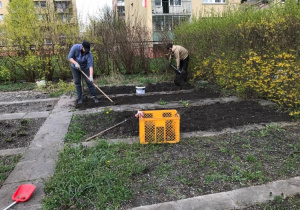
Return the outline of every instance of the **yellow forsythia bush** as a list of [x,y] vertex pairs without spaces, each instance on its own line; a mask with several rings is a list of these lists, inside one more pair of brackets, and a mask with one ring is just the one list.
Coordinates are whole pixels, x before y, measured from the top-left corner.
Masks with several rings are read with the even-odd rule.
[[[251,49],[245,56],[241,56],[239,61],[233,61],[229,59],[216,59],[212,61],[208,59],[203,61],[204,70],[208,62],[211,64],[210,70],[213,77],[209,78],[221,86],[227,89],[244,90],[251,90],[257,93],[258,97],[266,98],[275,102],[280,105],[294,109],[300,107],[300,84],[299,80],[300,76],[300,59],[293,55],[293,51],[289,52],[284,52],[277,54],[260,56]],[[199,70],[194,74],[199,77],[204,71]],[[294,111],[294,116],[298,113]]]

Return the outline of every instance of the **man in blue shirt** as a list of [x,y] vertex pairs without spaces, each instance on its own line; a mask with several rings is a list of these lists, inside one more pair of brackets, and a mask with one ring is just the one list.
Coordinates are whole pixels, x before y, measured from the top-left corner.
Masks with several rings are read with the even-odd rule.
[[82,90],[81,81],[82,73],[80,72],[80,68],[89,78],[83,77],[88,87],[93,99],[95,103],[99,102],[96,96],[94,84],[93,86],[93,57],[91,52],[90,51],[90,43],[84,40],[82,44],[77,44],[73,45],[69,53],[68,58],[71,64],[71,68],[75,86],[76,87],[77,95],[77,104],[82,104]]

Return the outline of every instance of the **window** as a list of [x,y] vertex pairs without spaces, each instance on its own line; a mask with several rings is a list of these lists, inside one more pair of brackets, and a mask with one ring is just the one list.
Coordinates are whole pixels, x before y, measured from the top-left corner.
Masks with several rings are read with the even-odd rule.
[[2,1],[0,1],[0,8],[2,8]]
[[59,15],[60,19],[64,22],[67,22],[71,20],[71,16],[65,13],[60,13]]
[[46,7],[46,1],[35,1],[34,3],[36,8],[41,8],[44,7],[42,8]]
[[50,39],[44,39],[44,44],[49,45],[53,44],[52,43],[52,40]]
[[117,8],[117,12],[120,13],[125,13],[125,7],[124,6],[120,6],[118,7]]
[[186,16],[153,16],[153,31],[171,31],[175,29],[175,28],[188,20],[188,17]]
[[181,4],[181,0],[170,0],[170,6],[180,6]]
[[56,8],[56,12],[65,12],[67,10],[68,6],[68,2],[56,2],[55,6]]
[[161,0],[155,0],[155,6],[161,6]]
[[4,17],[3,14],[0,14],[0,22],[3,21]]
[[226,0],[202,0],[202,3],[226,3]]

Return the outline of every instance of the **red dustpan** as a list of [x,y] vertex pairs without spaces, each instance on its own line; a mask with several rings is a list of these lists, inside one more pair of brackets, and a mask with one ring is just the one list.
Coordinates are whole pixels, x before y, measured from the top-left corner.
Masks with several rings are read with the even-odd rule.
[[15,202],[11,204],[3,210],[6,210],[10,208],[14,205],[19,202],[24,202],[28,200],[30,198],[36,187],[37,186],[35,186],[31,184],[23,184],[25,185],[20,185],[13,195],[12,194],[12,198]]

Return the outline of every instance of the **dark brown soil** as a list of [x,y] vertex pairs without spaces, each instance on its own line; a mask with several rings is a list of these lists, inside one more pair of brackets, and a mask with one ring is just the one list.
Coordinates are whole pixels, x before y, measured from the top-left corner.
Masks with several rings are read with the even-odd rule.
[[[124,86],[116,88],[117,87],[100,87],[103,92],[117,105],[136,104],[153,103],[157,103],[160,101],[168,102],[173,101],[185,101],[190,100],[210,98],[214,98],[221,97],[220,92],[213,91],[209,89],[203,88],[195,88],[191,85],[187,85],[182,88],[183,91],[180,91],[180,88],[171,83],[156,84],[158,85],[150,84],[146,86],[146,93],[151,93],[153,94],[138,95],[134,95],[136,90],[135,86]],[[109,99],[102,94],[97,91],[99,100],[99,103],[95,104],[91,98],[85,97],[81,106],[76,105],[76,109],[83,110],[89,108],[99,107],[106,106],[110,106],[114,105]],[[122,95],[115,96],[115,94],[134,94],[122,96]],[[162,92],[162,94],[155,94],[152,92]],[[175,91],[173,92],[165,93],[169,91]],[[187,92],[183,90],[191,90]],[[86,96],[89,94],[86,92]]]
[[[52,111],[54,107],[59,99],[58,98],[52,99],[50,98],[50,94],[38,91],[16,91],[12,92],[0,92],[0,114],[19,113],[23,113],[45,111]],[[0,120],[0,150],[24,147],[28,146],[35,136],[41,126],[44,122],[46,118],[40,118],[38,119]],[[42,101],[39,99],[49,99]]]
[[8,104],[0,105],[0,113],[23,113],[30,112],[51,111],[54,107],[58,100],[52,100],[50,101],[43,101],[27,103],[27,102],[22,103]]
[[[194,88],[194,86],[190,84],[187,84],[181,88],[177,86],[174,85],[173,82],[161,82],[163,83],[158,83],[154,84],[150,83],[146,85],[145,86],[145,92],[148,93],[153,92],[170,91],[185,90],[189,90]],[[136,93],[136,86],[132,85],[126,85],[122,86],[103,86],[99,88],[107,94],[107,95],[118,94],[132,94]]]
[[[261,106],[257,101],[244,101],[240,102],[234,102],[223,104],[217,104],[202,106],[183,108],[177,109],[180,116],[180,132],[207,131],[219,131],[226,128],[237,128],[238,126],[242,126],[261,123],[282,122],[291,122],[292,118],[288,114],[281,112],[275,108],[267,106],[268,107]],[[103,133],[104,138],[111,138],[137,136],[139,135],[139,120],[135,118],[136,112],[131,111],[119,112],[110,112],[107,114],[104,112],[92,115],[85,115],[76,119],[76,122],[85,125],[84,128],[87,134],[84,138],[91,136],[114,125],[127,119],[128,121],[114,128],[111,131]],[[74,118],[72,123],[75,123]]]
[[[292,118],[288,114],[283,112],[272,106],[262,106],[256,101],[247,100],[249,101],[232,102],[228,103],[218,103],[210,105],[200,106],[191,106],[179,108],[176,109],[180,116],[180,132],[209,131],[220,131],[226,128],[235,128],[242,126],[262,123],[281,122],[291,122]],[[79,118],[73,119],[73,123],[78,123],[85,126],[83,128],[86,134],[83,138],[87,138],[121,122],[125,120],[128,121],[114,128],[108,132],[103,133],[102,137],[109,138],[139,136],[139,120],[135,118],[136,111],[113,112],[108,110],[108,113],[104,110],[103,112],[91,115],[84,115]],[[125,100],[122,102],[134,104],[138,102],[143,103],[149,103],[154,102],[160,99],[167,101],[192,100],[210,97],[217,97],[221,95],[204,88],[202,88],[189,93],[178,93],[158,95],[153,95],[120,97],[116,97],[116,101]],[[77,108],[84,109],[86,106],[91,107],[99,106],[91,101],[86,101],[82,106]],[[161,109],[173,109],[171,108],[165,108],[163,105]]]
[[3,149],[10,149],[15,148],[24,147],[28,146],[33,139],[38,130],[45,120],[45,118],[40,118],[38,119],[32,119],[12,120],[8,120],[0,121],[0,148]]

